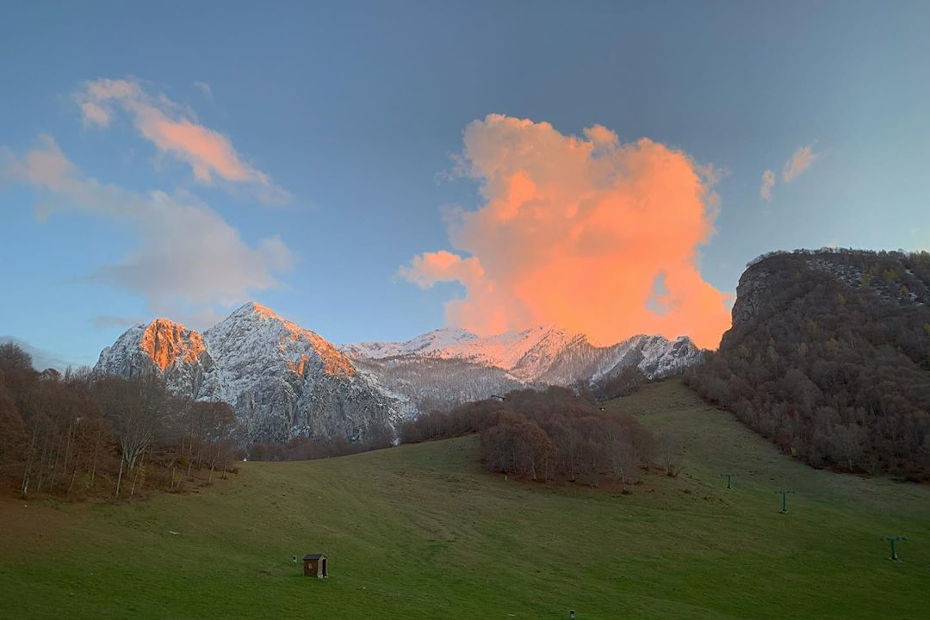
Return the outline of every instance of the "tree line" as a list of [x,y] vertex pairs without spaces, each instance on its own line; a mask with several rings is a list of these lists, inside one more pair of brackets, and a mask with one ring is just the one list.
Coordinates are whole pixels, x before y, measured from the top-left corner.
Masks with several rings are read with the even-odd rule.
[[40,493],[76,498],[95,496],[130,498],[142,492],[183,490],[193,484],[211,483],[216,475],[227,476],[239,454],[230,438],[237,424],[232,410],[227,403],[191,401],[171,394],[157,377],[147,376],[128,379],[111,376],[95,376],[87,370],[62,374],[52,369],[39,372],[33,369],[30,356],[13,343],[0,345],[0,482],[24,498]]
[[302,436],[294,437],[284,443],[259,442],[249,446],[248,459],[259,461],[281,461],[308,460],[344,456],[392,446],[394,441],[394,432],[388,425],[373,425],[366,431],[365,440],[351,442],[344,437],[314,438]]
[[603,411],[592,394],[559,387],[550,387],[543,391],[528,389],[512,391],[505,396],[469,403],[445,412],[437,411],[425,414],[403,425],[400,430],[400,442],[407,443],[449,438],[476,433],[480,436],[483,461],[487,469],[539,481],[564,480],[597,486],[606,478],[626,485],[637,481],[642,470],[649,467],[655,457],[664,452],[667,474],[677,474],[679,453],[669,442],[659,441],[633,417],[622,413]]
[[734,412],[739,419],[780,446],[784,450],[815,466],[855,472],[886,473],[917,480],[930,478],[930,308],[927,304],[930,281],[930,254],[834,252],[771,255],[753,264],[743,278],[764,279],[765,294],[753,298],[751,318],[738,322],[725,334],[718,351],[708,357],[705,364],[686,371],[685,380],[701,396]]

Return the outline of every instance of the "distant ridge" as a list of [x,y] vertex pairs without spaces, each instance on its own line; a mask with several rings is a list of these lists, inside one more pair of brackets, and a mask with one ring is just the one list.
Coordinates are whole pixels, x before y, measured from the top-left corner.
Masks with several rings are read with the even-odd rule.
[[583,384],[596,387],[619,375],[626,368],[635,366],[648,378],[653,379],[678,374],[704,359],[704,353],[685,336],[672,341],[660,336],[637,336],[611,346],[596,347],[584,336],[550,326],[539,326],[484,338],[459,328],[441,328],[403,342],[367,342],[340,346],[341,350],[357,364],[377,375],[381,383],[394,391],[406,394],[419,409],[445,408],[463,401],[487,397],[521,387]]
[[582,380],[597,380],[625,366],[636,365],[651,379],[677,373],[701,359],[702,352],[685,336],[672,341],[660,336],[638,335],[614,345],[599,347],[590,344],[586,336],[571,333],[553,326],[538,326],[483,338],[460,328],[440,328],[404,342],[370,342],[342,345],[340,349],[352,359],[383,360],[394,358],[420,358],[458,360],[500,369],[523,381],[566,385]]

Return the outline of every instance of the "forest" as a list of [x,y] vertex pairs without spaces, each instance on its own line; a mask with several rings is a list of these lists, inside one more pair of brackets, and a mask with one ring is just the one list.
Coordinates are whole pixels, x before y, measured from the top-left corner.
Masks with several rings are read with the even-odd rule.
[[930,479],[930,306],[930,253],[839,251],[773,253],[752,262],[742,278],[734,311],[734,324],[705,364],[687,370],[684,381],[705,399],[732,411],[740,420],[793,455],[814,466],[872,474],[885,473],[914,480]]
[[678,475],[680,451],[673,441],[658,440],[633,417],[622,413],[604,411],[592,394],[559,387],[550,387],[543,391],[528,389],[512,391],[505,396],[464,404],[447,412],[437,411],[423,415],[405,424],[400,431],[400,440],[405,444],[479,433],[483,460],[487,469],[536,481],[563,480],[597,486],[605,479],[624,484],[635,483],[643,470],[648,468],[656,457],[660,457],[667,474]]
[[94,376],[88,371],[60,373],[52,369],[39,372],[33,369],[30,356],[13,343],[0,346],[0,482],[6,490],[25,498],[41,493],[73,498],[104,497],[123,499],[158,491],[177,492],[214,481],[215,477],[234,472],[239,452],[231,440],[236,422],[231,408],[226,403],[189,401],[170,394],[156,377],[127,378]]

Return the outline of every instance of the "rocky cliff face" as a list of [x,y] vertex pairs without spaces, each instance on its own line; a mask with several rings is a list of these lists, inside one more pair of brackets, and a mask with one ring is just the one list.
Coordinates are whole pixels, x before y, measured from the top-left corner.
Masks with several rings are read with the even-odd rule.
[[764,264],[752,265],[742,274],[737,287],[737,296],[732,309],[732,321],[733,325],[745,323],[757,316],[759,316],[771,297],[770,277],[773,272]]
[[159,318],[146,325],[137,325],[128,330],[111,346],[103,350],[94,369],[98,373],[119,375],[127,378],[151,374],[157,374],[163,377],[171,391],[193,397],[200,391],[205,373],[213,369],[212,358],[206,350],[202,335],[168,319]]
[[267,308],[251,303],[240,308],[223,321],[201,334],[165,319],[157,319],[148,325],[132,327],[102,353],[94,371],[128,377],[152,373],[162,376],[173,392],[199,400],[227,402],[232,405],[242,428],[244,444],[259,441],[284,441],[293,436],[363,438],[374,425],[395,425],[406,412],[403,405],[323,338],[280,317]]
[[902,307],[930,304],[930,287],[927,283],[930,259],[925,255],[907,255],[900,252],[878,252],[859,250],[825,248],[818,250],[796,250],[792,252],[773,252],[759,257],[749,264],[740,279],[737,289],[737,297],[732,310],[733,326],[745,324],[782,310],[775,301],[783,298],[786,282],[804,280],[812,273],[825,275],[848,287],[874,295],[877,302]]

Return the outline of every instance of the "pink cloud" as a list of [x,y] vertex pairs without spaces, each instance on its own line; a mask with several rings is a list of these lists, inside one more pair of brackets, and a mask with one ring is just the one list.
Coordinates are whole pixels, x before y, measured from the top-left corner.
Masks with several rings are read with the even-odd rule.
[[762,184],[760,188],[760,195],[765,201],[770,201],[772,197],[772,191],[776,182],[775,173],[771,170],[764,170],[762,177]]
[[479,282],[484,273],[479,261],[473,257],[464,259],[458,255],[441,249],[441,251],[424,253],[413,258],[410,265],[401,268],[399,272],[401,276],[423,288],[428,288],[437,282],[444,281],[459,281],[472,285]]
[[130,115],[134,125],[141,134],[155,145],[158,150],[190,165],[197,181],[212,185],[217,179],[234,184],[245,184],[251,186],[258,197],[268,202],[280,202],[288,199],[288,193],[275,186],[268,175],[256,169],[244,161],[233,147],[229,138],[192,120],[192,113],[163,95],[154,96],[146,92],[137,81],[100,79],[85,84],[74,96],[80,108],[85,125],[105,127],[109,125],[116,110],[121,109]]
[[800,148],[795,151],[786,163],[784,167],[782,176],[785,183],[789,182],[801,174],[810,167],[818,155],[812,151],[812,146],[808,145]]
[[[482,333],[492,333],[539,324],[555,324],[585,334],[596,344],[613,343],[639,333],[691,336],[700,346],[715,348],[730,323],[728,296],[703,280],[696,265],[698,247],[710,238],[716,205],[709,168],[697,166],[686,154],[647,139],[621,145],[615,133],[599,125],[585,130],[584,138],[561,134],[549,124],[493,114],[466,127],[464,138],[465,148],[459,162],[470,176],[480,180],[484,204],[475,211],[458,211],[449,217],[449,236],[456,253],[443,251],[418,255],[399,273],[422,287],[441,280],[458,280],[466,287],[466,298],[449,301],[446,307],[447,322]],[[655,309],[656,281],[663,281],[661,310]]]

